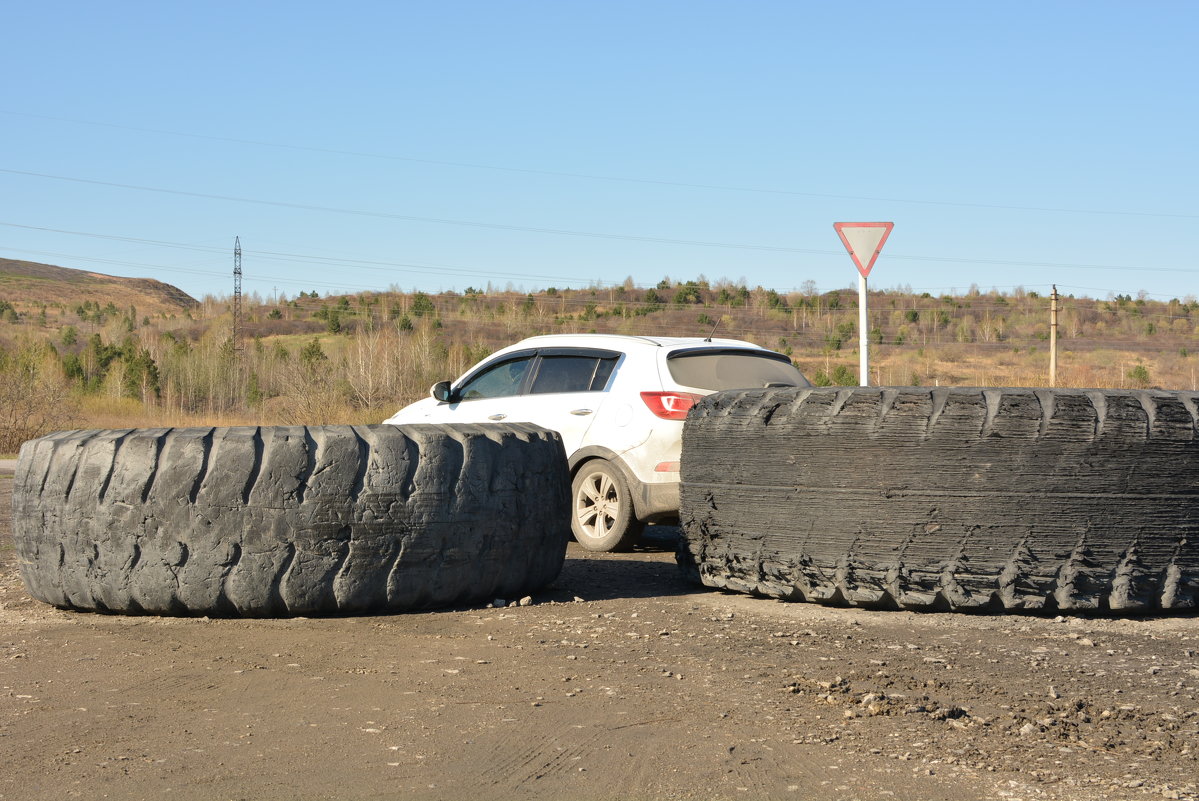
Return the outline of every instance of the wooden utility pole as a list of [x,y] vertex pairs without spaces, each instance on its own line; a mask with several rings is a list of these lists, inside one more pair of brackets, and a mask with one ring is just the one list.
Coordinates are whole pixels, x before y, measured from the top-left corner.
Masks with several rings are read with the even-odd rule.
[[1058,307],[1058,302],[1059,296],[1055,285],[1053,285],[1051,297],[1050,364],[1050,379],[1049,383],[1051,388],[1056,386],[1057,358]]

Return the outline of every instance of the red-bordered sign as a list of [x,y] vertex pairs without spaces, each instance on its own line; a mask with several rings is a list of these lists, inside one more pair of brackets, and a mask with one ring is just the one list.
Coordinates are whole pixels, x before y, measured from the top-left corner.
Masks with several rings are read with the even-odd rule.
[[867,278],[881,250],[894,226],[894,222],[835,222],[834,228],[862,276]]

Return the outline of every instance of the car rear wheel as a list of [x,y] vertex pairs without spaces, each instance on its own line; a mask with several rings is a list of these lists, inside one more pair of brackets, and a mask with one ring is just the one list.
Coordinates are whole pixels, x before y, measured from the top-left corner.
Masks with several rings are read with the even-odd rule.
[[583,464],[572,482],[572,530],[576,539],[584,549],[599,552],[628,550],[640,536],[644,525],[634,518],[631,496],[627,483],[617,468],[605,460],[593,460]]

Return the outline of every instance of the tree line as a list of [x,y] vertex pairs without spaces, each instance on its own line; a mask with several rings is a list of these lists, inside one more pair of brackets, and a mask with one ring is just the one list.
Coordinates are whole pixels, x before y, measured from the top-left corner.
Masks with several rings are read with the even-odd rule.
[[[616,286],[526,292],[484,289],[437,293],[392,291],[330,297],[306,291],[295,297],[244,303],[244,338],[233,341],[230,297],[207,297],[197,306],[171,314],[139,315],[136,308],[95,303],[23,306],[18,299],[0,299],[0,452],[12,452],[21,440],[61,425],[89,425],[106,408],[140,426],[157,421],[299,423],[374,422],[423,395],[434,381],[451,378],[500,347],[529,335],[560,332],[714,336],[749,340],[789,355],[815,384],[857,384],[858,315],[856,290],[819,293],[810,283],[790,293],[726,281],[712,283],[665,278],[653,287],[638,287],[630,280]],[[983,292],[975,288],[958,296],[890,290],[871,293],[868,335],[877,372],[871,383],[1030,384],[1044,373],[1049,335],[1048,299],[1035,292]],[[1199,304],[1192,299],[1157,302],[1142,294],[1095,299],[1066,297],[1061,303],[1059,337],[1078,365],[1074,379],[1089,386],[1193,385],[1192,357]]]

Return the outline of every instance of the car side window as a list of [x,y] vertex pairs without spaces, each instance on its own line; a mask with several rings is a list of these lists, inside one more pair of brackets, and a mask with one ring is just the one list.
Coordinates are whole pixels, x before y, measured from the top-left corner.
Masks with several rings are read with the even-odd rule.
[[506,361],[485,369],[458,388],[457,393],[461,400],[466,401],[480,399],[505,397],[517,395],[524,381],[525,375],[532,361],[532,357]]
[[531,390],[531,394],[561,393],[597,391],[603,390],[615,364],[616,359],[573,355],[569,356],[543,356]]

